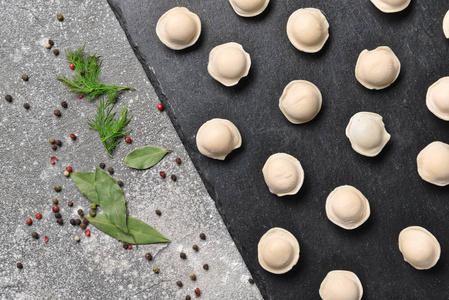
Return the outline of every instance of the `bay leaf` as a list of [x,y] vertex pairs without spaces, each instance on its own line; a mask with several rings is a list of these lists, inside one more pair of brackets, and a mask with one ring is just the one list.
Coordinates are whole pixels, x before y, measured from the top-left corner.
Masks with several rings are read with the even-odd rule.
[[167,153],[171,151],[157,146],[145,146],[136,149],[126,155],[125,160],[125,164],[132,168],[137,169],[147,169],[157,164]]
[[131,235],[127,234],[118,228],[115,224],[111,222],[105,214],[99,214],[94,217],[86,217],[93,226],[112,237],[120,241],[127,243],[133,244],[137,241],[137,244],[144,244],[161,243],[170,242],[170,240],[165,237],[155,229],[149,225],[142,221],[136,218],[128,217],[128,224],[129,233],[133,235],[134,239]]
[[71,173],[71,177],[77,187],[89,200],[97,205],[100,205],[97,194],[94,184],[95,180],[95,173],[93,172],[73,172],[75,173]]
[[126,203],[122,189],[120,187],[112,177],[100,168],[96,168],[94,185],[99,201],[100,205],[104,212],[107,216],[110,221],[114,224],[122,231],[126,233],[128,232],[127,221]]

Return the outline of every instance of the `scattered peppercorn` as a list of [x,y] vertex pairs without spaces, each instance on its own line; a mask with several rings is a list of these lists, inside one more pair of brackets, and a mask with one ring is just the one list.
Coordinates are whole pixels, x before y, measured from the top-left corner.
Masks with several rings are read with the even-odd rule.
[[86,225],[86,227],[89,223],[89,220],[88,222],[87,218],[83,218],[83,219],[82,223]]
[[76,225],[76,223],[75,219],[70,219],[70,224],[74,226]]
[[158,267],[153,267],[153,272],[157,274],[161,271],[160,270]]
[[54,138],[50,138],[49,141],[51,144],[55,144],[56,140]]
[[189,295],[187,295],[186,298],[186,300],[191,300],[191,296]]
[[38,239],[39,238],[39,234],[37,232],[33,232],[31,235],[34,239]]
[[180,258],[182,259],[186,259],[187,257],[185,253],[183,252],[180,253]]
[[79,95],[78,97],[79,99],[83,99],[85,97],[83,95]]
[[56,192],[60,192],[62,190],[61,186],[56,185],[54,188],[54,189]]
[[172,181],[176,181],[177,180],[177,176],[173,174],[171,176]]
[[70,172],[66,171],[64,171],[64,176],[69,177],[70,176]]
[[29,218],[26,220],[26,224],[29,225],[33,224],[32,223],[32,219],[30,218]]
[[123,247],[126,251],[128,248],[128,243],[124,243],[123,246]]
[[18,264],[16,265],[18,269],[22,269],[23,267],[22,263],[18,262],[20,263],[16,263]]
[[88,230],[85,230],[84,234],[87,236],[90,236],[90,229],[86,229]]
[[50,39],[48,41],[48,45],[49,43],[52,47],[54,45],[54,41]]
[[51,149],[56,150],[57,150],[57,146],[56,145],[52,145]]
[[62,144],[61,139],[60,141],[59,139],[55,141],[55,144],[58,146],[62,146]]
[[121,187],[125,186],[124,185],[123,181],[119,180],[118,179],[117,184]]
[[48,43],[44,46],[48,49],[49,49],[53,46],[49,43]]
[[72,167],[68,166],[66,167],[66,171],[71,172],[72,172],[73,168],[72,170]]
[[97,209],[97,205],[95,203],[91,203],[90,206],[91,209],[96,210]]
[[107,171],[112,175],[113,173],[114,175],[114,171],[113,167],[108,167]]
[[204,264],[203,267],[204,270],[209,270],[209,265],[208,264]]
[[89,214],[91,217],[95,217],[96,215],[96,214],[95,210],[91,210],[93,209],[89,210]]
[[77,212],[79,216],[83,217],[84,215],[84,211],[81,209],[80,208]]
[[145,257],[147,260],[152,260],[152,256],[151,253],[147,253],[146,252]]
[[83,223],[82,223],[79,225],[81,229],[86,229],[87,225]]
[[25,103],[24,102],[23,107],[28,110],[30,107],[31,106],[27,103]]
[[70,207],[73,206],[73,202],[72,201],[68,201],[67,205]]
[[203,233],[201,233],[200,236],[201,239],[204,240],[206,239],[206,235]]
[[67,102],[66,101],[62,101],[61,104],[61,105],[63,108],[67,108],[68,106]]
[[85,70],[81,70],[80,73],[81,76],[84,76],[85,74]]
[[158,105],[157,103],[157,108],[159,111],[163,111],[164,107],[160,102]]
[[64,19],[63,15],[61,14],[57,14],[57,18],[59,21],[63,21]]
[[166,174],[165,171],[160,171],[159,174],[162,178],[166,178]]
[[80,219],[76,219],[75,222],[76,225],[80,225],[81,224],[81,220]]
[[12,96],[8,94],[6,95],[5,96],[5,100],[8,102],[12,102]]
[[176,283],[178,287],[183,287],[183,285],[182,281],[178,280]]
[[131,250],[132,250],[133,247],[132,244],[128,244],[128,249]]
[[54,115],[58,117],[62,116],[61,115],[61,113],[59,109],[55,109],[57,110],[54,110]]
[[37,217],[35,218],[39,220],[42,219],[42,214],[40,213],[36,213],[35,217]]
[[159,216],[162,214],[160,210],[159,209],[154,212]]
[[254,284],[254,282],[253,278],[249,278],[248,281],[250,284]]
[[198,297],[200,296],[200,289],[198,288],[196,288],[194,294],[195,292],[195,296]]
[[70,137],[72,140],[76,140],[76,135],[72,133],[71,132]]
[[192,246],[192,249],[196,251],[200,250],[199,249],[198,244],[197,246],[196,244]]
[[59,54],[59,50],[58,49],[54,49],[53,51],[54,55],[58,56]]
[[75,68],[74,64],[72,63],[69,64],[70,69],[74,70]]
[[53,207],[52,210],[54,213],[58,213],[59,212],[59,208],[57,205]]
[[58,199],[57,198],[53,198],[52,200],[53,204],[58,204]]
[[177,157],[175,161],[176,161],[177,164],[181,164],[181,162],[182,162],[180,157]]
[[125,137],[125,139],[124,139],[126,143],[132,143],[132,139],[129,137]]
[[104,163],[100,163],[99,166],[100,168],[104,169],[105,168],[105,164]]
[[80,237],[79,236],[75,236],[74,239],[77,243],[78,242],[80,241]]
[[196,279],[196,275],[195,274],[191,274],[190,277],[191,280],[195,281]]
[[25,74],[23,75],[22,76],[22,80],[24,81],[28,81],[29,79],[29,77]]
[[63,225],[63,220],[64,219],[60,218],[58,220],[57,218],[57,223],[61,225]]
[[48,236],[45,236],[44,238],[44,242],[47,243],[49,240]]
[[56,213],[55,214],[55,218],[58,219],[62,218],[61,214],[58,212]]

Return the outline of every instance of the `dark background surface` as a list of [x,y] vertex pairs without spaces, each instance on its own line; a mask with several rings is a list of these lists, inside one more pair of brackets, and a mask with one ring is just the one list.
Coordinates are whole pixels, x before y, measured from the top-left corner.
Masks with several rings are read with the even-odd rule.
[[[321,281],[333,268],[354,271],[362,281],[365,299],[448,299],[449,293],[448,236],[449,188],[433,186],[420,179],[416,169],[416,156],[428,143],[437,140],[449,143],[449,123],[440,120],[427,110],[425,100],[427,88],[441,77],[448,75],[449,42],[445,40],[441,27],[443,17],[449,6],[446,1],[413,1],[402,13],[383,14],[369,0],[337,1],[272,1],[261,17],[243,18],[236,15],[227,0],[202,1],[194,0],[164,1],[108,0],[127,34],[130,42],[162,100],[180,136],[203,179],[259,288],[266,299],[316,299]],[[385,45],[391,47],[403,65],[397,82],[385,90],[371,92],[359,84],[354,77],[355,64],[360,51]],[[261,236],[272,227],[283,227],[296,235],[301,247],[301,256],[296,268],[284,275],[269,274],[260,267],[257,260],[257,245]],[[324,11],[330,24],[330,39],[318,54],[306,54],[295,49],[288,40],[285,29],[288,16],[298,8],[315,7]],[[324,206],[327,196],[336,186],[349,184],[359,188],[370,201],[372,215],[363,226],[353,231],[347,231],[332,224],[326,217]],[[155,27],[159,17],[174,6],[184,6],[198,14],[202,22],[202,34],[196,45],[183,51],[173,51],[163,45],[156,36]],[[298,79],[309,80],[319,87],[323,96],[323,109],[312,122],[302,125],[293,125],[285,119],[278,107],[278,100],[288,82]],[[376,158],[364,157],[353,151],[345,134],[345,128],[351,116],[360,111],[369,111],[381,114],[392,139]],[[205,121],[216,117],[230,119],[240,130],[243,140],[242,148],[234,152],[223,162],[204,157],[196,149],[195,136],[198,129]],[[227,88],[210,77],[207,68],[209,51],[217,45],[231,41],[241,43],[252,59],[250,74],[235,87]],[[279,198],[269,192],[264,182],[261,170],[267,158],[275,152],[285,152],[299,158],[305,171],[305,184],[296,196]],[[404,228],[412,225],[422,225],[436,236],[442,247],[441,259],[435,267],[427,271],[417,271],[404,261],[397,245],[398,234]]]

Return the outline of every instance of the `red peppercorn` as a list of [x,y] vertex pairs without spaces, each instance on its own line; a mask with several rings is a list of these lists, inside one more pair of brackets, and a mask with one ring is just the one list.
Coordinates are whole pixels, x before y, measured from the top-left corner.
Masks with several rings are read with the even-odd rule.
[[57,205],[53,207],[52,210],[54,213],[58,213],[59,212],[59,208]]
[[44,240],[46,244],[49,240],[48,236],[45,236],[44,239]]
[[32,223],[32,219],[30,218],[29,218],[26,220],[26,224],[29,225],[33,224]]
[[37,220],[38,218],[38,220],[42,219],[42,214],[41,213],[37,213],[35,216]]
[[85,97],[83,95],[79,95],[78,97],[79,99],[83,99]]
[[128,244],[128,248],[130,251],[133,247],[131,244]]
[[84,234],[87,236],[90,236],[90,229],[86,229],[88,230],[85,230]]
[[72,172],[72,167],[68,166],[66,167],[66,171],[71,172]]
[[125,137],[125,142],[128,143],[132,143],[132,139],[129,137]]
[[54,165],[56,163],[57,159],[57,158],[53,156],[52,158],[51,156],[51,164]]
[[74,70],[75,68],[74,64],[72,63],[70,64],[69,65],[70,69]]
[[165,171],[160,171],[159,174],[163,179],[164,177],[165,179],[166,175]]
[[160,102],[158,105],[157,103],[157,108],[158,110],[163,111],[164,107]]
[[72,133],[71,132],[70,137],[73,141],[74,140],[76,139],[76,135]]
[[199,297],[201,293],[200,294],[200,289],[198,288],[196,288],[194,294],[195,292],[195,296]]

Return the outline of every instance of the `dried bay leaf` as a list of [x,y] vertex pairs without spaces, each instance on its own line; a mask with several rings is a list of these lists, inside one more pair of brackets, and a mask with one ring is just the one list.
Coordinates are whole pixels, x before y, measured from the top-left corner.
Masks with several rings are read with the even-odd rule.
[[71,177],[73,180],[78,189],[91,201],[97,205],[101,205],[100,204],[94,184],[95,180],[95,173],[93,172],[73,172],[75,173],[71,173]]
[[125,160],[125,164],[132,168],[137,169],[147,169],[157,164],[167,153],[171,151],[157,146],[145,146],[136,149],[126,155]]

